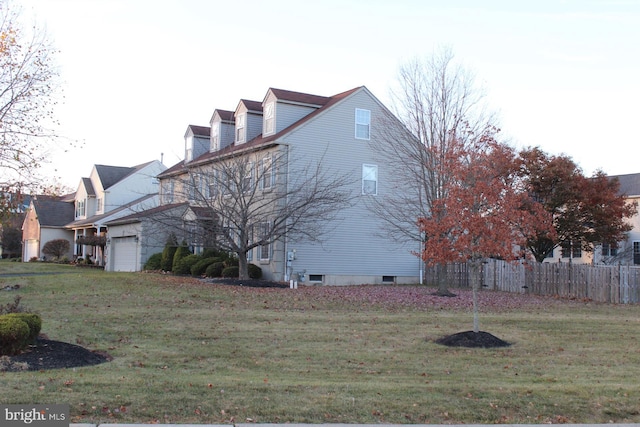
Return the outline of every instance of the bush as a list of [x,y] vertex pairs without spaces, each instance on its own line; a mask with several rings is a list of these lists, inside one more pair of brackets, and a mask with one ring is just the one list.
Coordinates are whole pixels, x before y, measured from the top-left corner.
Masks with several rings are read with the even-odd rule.
[[248,274],[251,279],[261,279],[262,277],[262,269],[258,266],[254,264],[249,263],[248,266]]
[[172,270],[173,263],[173,259],[178,245],[177,240],[175,234],[170,233],[167,239],[167,241],[163,250],[160,269],[168,272]]
[[45,243],[44,247],[42,248],[42,252],[46,255],[53,257],[54,259],[58,259],[70,251],[70,244],[68,240],[64,239],[55,239]]
[[40,316],[34,313],[12,313],[1,316],[0,318],[13,318],[18,319],[26,323],[29,328],[28,344],[34,343],[36,340],[41,330],[42,325],[42,321]]
[[[181,245],[176,249],[173,259],[172,267],[171,271],[176,272],[175,269],[179,261],[183,258],[187,256],[191,255],[191,253],[185,241],[183,241]],[[185,273],[176,273],[179,274],[187,274],[191,271],[189,271]]]
[[228,257],[228,258],[224,260],[225,266],[226,267],[239,266],[239,260],[235,257]]
[[222,276],[222,272],[225,267],[223,262],[214,262],[206,268],[205,272],[205,276],[208,277],[220,277]]
[[163,253],[161,251],[160,253],[156,253],[150,256],[143,268],[145,270],[159,270],[161,269]]
[[191,275],[195,277],[199,277],[203,275],[206,271],[209,266],[215,262],[219,262],[221,258],[215,257],[208,257],[200,260],[194,264],[191,268]]
[[5,316],[0,316],[0,355],[14,355],[19,353],[27,347],[30,334],[29,326],[23,321],[18,318],[13,318]]
[[[191,268],[202,259],[199,255],[191,254],[185,256],[178,259],[174,264],[172,272],[175,274],[182,275],[191,274]],[[178,252],[175,253],[178,254]]]
[[222,270],[222,277],[229,278],[237,278],[239,275],[239,267],[235,266],[229,266],[231,267],[227,267]]

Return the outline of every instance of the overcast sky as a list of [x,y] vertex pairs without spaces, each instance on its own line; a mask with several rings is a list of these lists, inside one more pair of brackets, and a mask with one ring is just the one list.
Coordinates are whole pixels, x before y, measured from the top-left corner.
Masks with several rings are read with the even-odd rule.
[[60,52],[57,57],[65,98],[56,111],[61,124],[56,133],[80,142],[80,148],[52,152],[50,174],[60,176],[63,182],[75,190],[81,177],[88,176],[94,164],[132,166],[163,157],[168,167],[183,159],[185,129],[190,124],[207,126],[215,108],[234,110],[240,98],[261,101],[269,87],[329,96],[362,85],[389,106],[389,90],[396,80],[399,65],[412,58],[429,56],[436,48],[449,45],[458,60],[475,72],[478,83],[485,86],[490,106],[500,113],[502,133],[518,147],[537,146],[550,153],[570,155],[588,175],[600,168],[608,174],[640,173],[640,138],[636,129],[640,119],[640,0],[495,1],[365,0],[242,0],[19,0],[25,16],[34,18],[45,29]]

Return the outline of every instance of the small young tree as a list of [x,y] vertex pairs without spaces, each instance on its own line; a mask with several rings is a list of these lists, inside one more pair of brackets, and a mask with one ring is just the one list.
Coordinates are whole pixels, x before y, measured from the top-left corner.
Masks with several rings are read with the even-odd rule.
[[452,177],[444,188],[443,196],[434,202],[431,215],[419,219],[419,225],[426,238],[421,258],[430,265],[452,262],[471,262],[474,312],[473,332],[479,332],[478,306],[477,299],[480,266],[484,259],[491,257],[513,260],[520,258],[523,254],[519,247],[524,247],[527,235],[535,229],[541,228],[541,224],[551,224],[545,220],[547,214],[540,205],[532,201],[524,190],[517,175],[520,165],[514,151],[494,139],[495,129],[484,133],[478,144],[466,145],[452,141],[452,147],[445,160]]
[[42,252],[46,255],[53,257],[54,259],[58,259],[62,258],[66,254],[67,254],[70,248],[70,244],[68,240],[62,239],[55,239],[47,242],[43,247]]

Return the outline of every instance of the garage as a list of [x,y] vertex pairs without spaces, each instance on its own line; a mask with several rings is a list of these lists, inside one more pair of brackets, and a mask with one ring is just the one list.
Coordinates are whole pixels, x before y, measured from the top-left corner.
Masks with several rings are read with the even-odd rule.
[[26,262],[30,260],[35,257],[35,258],[39,258],[39,240],[28,240],[24,242],[24,252],[23,261]]
[[137,241],[135,236],[128,236],[126,237],[111,238],[111,261],[112,271],[138,271]]

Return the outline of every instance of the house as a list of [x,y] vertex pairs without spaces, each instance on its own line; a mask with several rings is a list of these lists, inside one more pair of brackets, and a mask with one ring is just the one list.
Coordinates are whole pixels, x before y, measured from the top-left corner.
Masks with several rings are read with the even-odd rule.
[[[640,214],[637,214],[627,221],[634,227],[628,234],[626,240],[613,245],[605,243],[596,246],[593,252],[586,252],[582,250],[579,244],[572,245],[568,244],[555,249],[545,260],[545,262],[571,262],[577,264],[609,264],[640,265]],[[640,202],[640,173],[635,174],[630,174],[609,176],[610,179],[618,178],[620,184],[619,195],[625,196],[629,203]]]
[[104,256],[103,249],[106,245],[107,231],[106,222],[140,211],[155,207],[158,203],[158,183],[156,176],[167,168],[160,161],[156,160],[131,167],[125,167],[102,165],[94,165],[89,177],[82,178],[75,194],[74,207],[74,214],[65,227],[73,231],[73,241],[75,245],[73,253],[75,257],[89,259],[99,265],[104,265]]
[[138,212],[153,208],[158,205],[158,183],[156,176],[167,168],[158,160],[130,167],[94,165],[89,176],[81,179],[77,191],[73,194],[60,198],[48,196],[38,196],[33,199],[23,224],[23,261],[43,257],[42,248],[47,241],[62,238],[69,241],[71,249],[68,255],[70,259],[88,259],[102,266],[105,261],[104,252],[108,231],[105,224],[109,221]]
[[42,259],[46,256],[42,251],[45,244],[51,240],[64,239],[70,242],[70,249],[67,257],[72,258],[72,252],[73,232],[65,227],[73,217],[74,207],[74,194],[60,197],[40,195],[32,197],[23,222],[22,229],[23,250],[22,257],[23,261],[27,262],[33,259]]
[[[321,242],[289,236],[255,247],[247,254],[249,262],[261,267],[265,278],[278,281],[296,280],[307,283],[334,285],[390,283],[416,283],[419,279],[421,262],[412,252],[416,247],[402,247],[381,236],[382,221],[371,212],[368,201],[375,197],[382,201],[392,192],[404,191],[392,186],[390,177],[394,172],[374,151],[374,142],[380,142],[383,133],[388,136],[391,129],[404,129],[400,123],[366,87],[359,87],[328,97],[272,88],[268,90],[262,101],[241,99],[234,110],[215,109],[208,127],[189,126],[185,135],[185,159],[159,174],[161,206],[189,202],[190,209],[183,214],[183,235],[195,253],[214,243],[215,236],[207,231],[206,223],[218,232],[235,233],[241,232],[222,218],[202,217],[206,204],[218,197],[234,200],[234,194],[224,194],[224,184],[230,182],[230,174],[239,174],[238,167],[223,169],[233,159],[244,159],[243,176],[235,185],[236,189],[242,186],[274,194],[273,203],[278,203],[277,192],[294,182],[301,170],[311,175],[329,171],[350,176],[349,190],[353,196],[350,205],[339,212],[336,219],[319,225],[326,234]],[[268,222],[256,226],[273,227],[279,218],[273,218]],[[304,170],[307,165],[320,165],[318,171]],[[206,176],[207,171],[220,172],[219,176]],[[241,238],[260,240],[252,233]],[[397,136],[407,135],[399,131]]]

